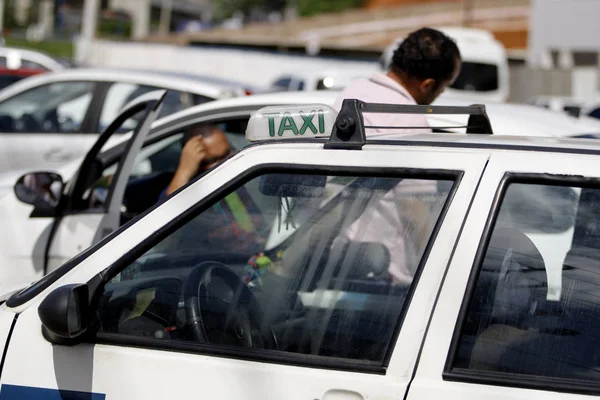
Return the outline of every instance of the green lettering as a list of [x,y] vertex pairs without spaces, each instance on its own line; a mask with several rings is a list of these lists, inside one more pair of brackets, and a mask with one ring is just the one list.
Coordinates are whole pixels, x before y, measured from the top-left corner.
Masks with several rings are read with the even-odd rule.
[[325,128],[324,111],[322,110],[318,110],[318,117],[319,129],[319,133],[325,133]]
[[293,135],[298,135],[299,133],[297,127],[293,118],[289,112],[285,112],[282,119],[281,123],[279,127],[278,134],[279,136],[283,136],[286,130],[290,130],[295,134]]
[[275,135],[275,123],[274,121],[275,117],[278,117],[282,114],[278,113],[267,113],[262,115],[268,118],[269,124],[269,135],[272,137],[276,136]]
[[309,127],[313,134],[317,134],[317,129],[312,121],[315,115],[316,115],[316,111],[313,110],[307,115],[302,111],[299,112],[299,114],[303,120],[303,124],[300,130],[299,134],[303,136],[306,131]]

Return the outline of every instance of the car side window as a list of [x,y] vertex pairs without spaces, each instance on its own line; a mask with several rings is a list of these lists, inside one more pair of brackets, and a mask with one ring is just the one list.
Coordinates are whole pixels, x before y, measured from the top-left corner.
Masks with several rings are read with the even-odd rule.
[[14,96],[0,103],[0,132],[63,133],[80,133],[92,100],[95,87],[95,82],[81,82],[59,82],[43,85]]
[[21,62],[22,62],[21,67],[22,68],[40,70],[46,71],[50,70],[46,67],[38,63],[26,59],[22,59]]
[[572,388],[577,380],[597,383],[600,378],[600,284],[600,188],[553,184],[513,182],[507,188],[481,264],[462,327],[452,365],[452,370],[461,373],[504,373],[507,382],[534,377],[539,382],[551,382],[555,384],[563,379],[569,380]]
[[[131,174],[128,178],[128,183],[122,205],[122,210],[123,223],[142,213],[157,203],[161,195],[170,183],[178,166],[183,146],[185,132],[183,129],[144,146],[136,157]],[[109,163],[102,169],[101,174],[84,194],[85,211],[101,211],[105,209],[114,176],[117,170],[118,159]],[[224,120],[217,124],[223,131],[233,152],[239,151],[249,144],[244,135],[248,121],[247,117]]]
[[[144,94],[160,88],[149,86],[123,82],[112,83],[107,91],[99,120],[98,131],[100,132],[107,128],[109,125],[129,102]],[[168,90],[164,100],[159,118],[172,114],[183,109],[194,105],[194,100],[189,93],[172,90]],[[136,124],[136,120],[132,119],[124,123],[120,130],[122,133],[131,130]]]
[[600,119],[600,108],[597,108],[588,113],[588,115],[589,117],[596,118]]
[[106,340],[116,334],[121,338],[145,337],[175,345],[203,344],[219,348],[274,350],[284,354],[355,360],[381,366],[394,341],[401,314],[414,284],[413,279],[449,195],[452,181],[326,175],[292,172],[263,174],[220,196],[212,205],[177,228],[116,274],[104,288],[99,300],[98,317],[99,334]]

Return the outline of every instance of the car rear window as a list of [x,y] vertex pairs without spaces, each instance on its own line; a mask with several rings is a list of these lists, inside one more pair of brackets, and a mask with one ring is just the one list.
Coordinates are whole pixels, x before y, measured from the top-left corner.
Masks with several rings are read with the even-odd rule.
[[498,67],[494,64],[470,62],[463,61],[459,75],[455,81],[450,86],[451,88],[459,90],[482,92],[498,90],[499,86]]

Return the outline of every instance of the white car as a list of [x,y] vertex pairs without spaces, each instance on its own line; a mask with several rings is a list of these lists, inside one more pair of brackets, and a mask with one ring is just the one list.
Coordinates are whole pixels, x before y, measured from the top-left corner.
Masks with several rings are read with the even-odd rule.
[[[103,131],[126,103],[144,93],[158,89],[168,90],[163,106],[162,116],[199,104],[216,99],[245,95],[245,88],[238,84],[210,78],[160,72],[128,70],[94,69],[71,69],[60,72],[43,74],[20,81],[0,91],[0,173],[25,168],[54,168],[85,154],[97,139],[97,134]],[[133,120],[122,127],[124,132],[132,128]]]
[[57,59],[46,54],[37,51],[19,48],[2,46],[0,49],[0,66],[5,67],[12,70],[23,69],[54,71],[60,71],[72,66],[72,64],[65,61]]
[[320,69],[298,71],[288,74],[284,74],[275,79],[268,90],[270,92],[293,91],[317,91],[326,90],[341,91],[353,81],[362,78],[369,78],[372,73],[377,71],[375,68],[371,69],[367,67],[362,69],[354,68],[345,68],[347,69],[338,68],[334,70]]
[[[344,108],[338,117],[324,104],[263,108],[248,123],[247,137],[257,142],[193,182],[140,219],[118,230],[30,287],[12,296],[0,310],[0,397],[9,398],[161,399],[199,394],[222,399],[462,399],[590,399],[599,394],[600,269],[600,141],[490,135],[481,108],[416,107],[411,112],[469,112],[471,129],[484,134],[414,134],[391,140],[365,140],[358,110],[380,112],[381,106],[365,104]],[[524,232],[562,236],[571,229],[569,253],[555,261]],[[547,260],[560,262],[561,294],[550,297]],[[404,279],[391,279],[391,268],[400,248],[404,266],[412,273]],[[378,224],[349,239],[348,233],[366,213]],[[122,159],[124,176],[113,177],[115,192],[122,192],[133,157]],[[157,145],[177,128],[174,118],[154,135]],[[243,113],[222,106],[221,119],[241,117]],[[383,202],[396,211],[389,215],[372,213]],[[130,147],[140,147],[144,130],[137,130]],[[155,108],[160,95],[143,102],[147,110]],[[74,233],[80,222],[62,220]],[[393,238],[382,226],[395,227]],[[109,211],[122,206],[109,202]],[[205,112],[195,120],[212,118]]]
[[[131,146],[128,137],[120,137],[111,145],[106,145],[120,128],[117,123],[102,135],[87,156],[50,171],[48,178],[65,185],[65,195],[61,203],[53,207],[38,208],[17,199],[15,184],[20,175],[31,174],[36,170],[16,171],[0,176],[0,221],[6,229],[0,230],[0,266],[11,266],[0,270],[0,295],[19,289],[58,267],[108,234],[152,207],[157,201],[162,190],[167,187],[179,162],[183,133],[190,127],[199,123],[221,123],[233,147],[239,150],[248,144],[243,135],[251,114],[260,108],[272,105],[301,104],[333,104],[337,96],[332,91],[259,95],[211,102],[185,110],[162,119],[148,131],[148,126],[138,128],[139,143]],[[577,119],[531,106],[495,104],[486,107],[495,136],[514,135],[555,138],[594,134],[600,134],[600,122],[593,119]],[[438,132],[465,133],[465,128],[447,128],[467,125],[467,117],[462,115],[429,115],[430,124],[444,129],[433,128]],[[121,188],[107,197],[111,184]],[[457,135],[457,141],[465,135]]]
[[559,112],[563,112],[569,115],[576,117],[580,115],[585,102],[583,100],[567,96],[551,96],[541,95],[529,99],[527,103],[554,111]]

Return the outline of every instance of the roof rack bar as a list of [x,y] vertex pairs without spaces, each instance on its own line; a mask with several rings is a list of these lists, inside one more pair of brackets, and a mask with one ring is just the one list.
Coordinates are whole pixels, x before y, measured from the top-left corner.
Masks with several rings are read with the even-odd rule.
[[463,107],[457,106],[405,105],[374,103],[368,103],[355,99],[345,99],[337,118],[329,141],[325,144],[325,148],[336,149],[353,149],[360,150],[366,142],[366,129],[416,129],[437,128],[435,127],[417,127],[395,126],[384,127],[380,126],[365,126],[363,113],[414,114],[426,115],[430,114],[459,115],[469,115],[466,130],[466,134],[493,134],[492,128],[484,106],[477,104]]
[[406,129],[404,130],[413,129],[417,130],[420,129],[465,129],[471,128],[471,126],[465,125],[461,126],[435,126],[429,127],[425,126],[421,127],[401,126],[365,126],[365,129],[379,129],[383,130],[388,129],[392,130],[393,129]]
[[374,103],[368,103],[360,102],[359,106],[362,112],[367,113],[379,113],[402,114],[436,114],[471,115],[481,115],[485,114],[485,106],[481,105],[461,106],[455,106],[413,105],[403,105]]

